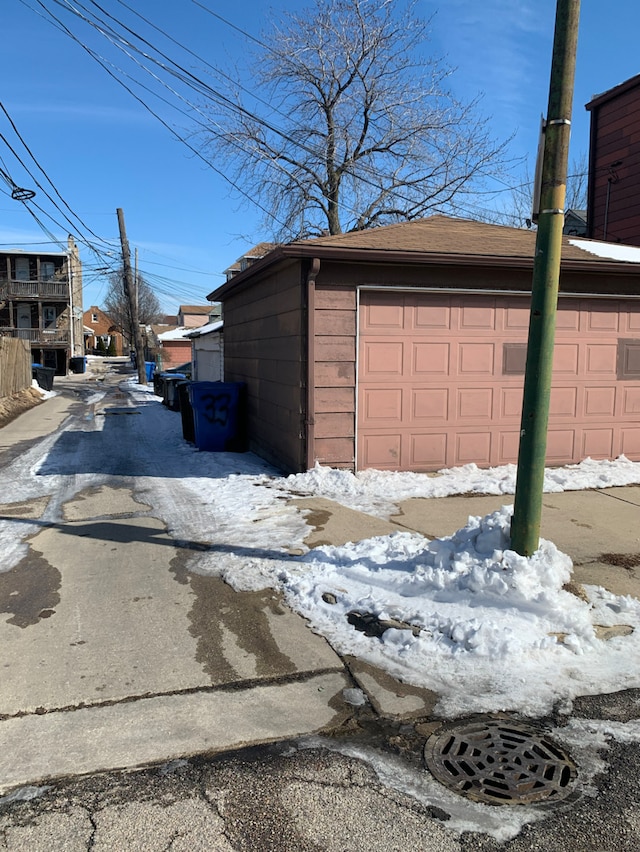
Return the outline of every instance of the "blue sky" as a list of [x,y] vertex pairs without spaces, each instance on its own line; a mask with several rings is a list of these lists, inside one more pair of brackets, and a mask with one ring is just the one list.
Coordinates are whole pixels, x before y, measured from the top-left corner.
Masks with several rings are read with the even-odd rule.
[[[112,62],[127,68],[127,59],[81,21],[65,14],[56,0],[3,0],[3,48],[0,54],[0,77],[4,83],[0,99],[28,146],[68,206],[85,224],[79,230],[104,252],[99,257],[83,246],[81,252],[85,268],[84,305],[100,304],[106,290],[104,275],[97,271],[119,259],[116,207],[124,210],[130,245],[138,248],[141,270],[156,290],[166,312],[173,312],[179,304],[204,303],[207,293],[224,281],[222,271],[248,248],[268,236],[260,227],[261,214],[230,194],[229,184],[178,140],[123,89],[84,49],[42,17],[45,8],[58,15],[78,38]],[[492,117],[496,136],[514,135],[510,155],[534,159],[540,115],[546,110],[556,0],[444,0],[439,4],[419,0],[418,9],[425,17],[433,16],[431,50],[457,68],[450,82],[457,96],[467,100],[482,92],[482,110]],[[640,13],[638,1],[620,0],[615,6],[591,0],[582,4],[573,119],[572,156],[587,152],[589,121],[583,105],[593,96],[640,72],[636,58]],[[233,73],[241,73],[252,41],[190,0],[127,0],[136,10],[193,52]],[[277,11],[306,8],[303,0],[285,0],[269,5],[251,0],[197,0],[252,36],[259,36]],[[0,242],[4,248],[27,247],[49,240],[19,203],[0,193]],[[17,159],[16,152],[47,189],[46,182],[23,148],[6,116],[0,113],[0,165],[18,185],[34,189],[34,181]],[[102,9],[128,22],[174,58],[202,76],[207,68],[132,16],[117,0],[100,0]],[[39,190],[35,200],[60,223],[38,214],[57,239],[76,232]],[[188,118],[149,98],[149,102],[181,136],[188,138],[193,129]],[[483,203],[490,209],[501,207],[505,199],[488,197]],[[215,162],[219,172],[225,173],[225,163]],[[42,247],[60,250],[50,241]],[[139,80],[143,72],[131,70]]]

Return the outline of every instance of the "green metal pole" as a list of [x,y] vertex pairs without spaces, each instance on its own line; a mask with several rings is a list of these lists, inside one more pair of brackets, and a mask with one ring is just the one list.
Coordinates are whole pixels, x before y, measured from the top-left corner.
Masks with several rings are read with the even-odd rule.
[[580,0],[557,0],[554,42],[547,117],[545,132],[541,190],[533,274],[531,306],[514,511],[511,527],[511,547],[520,554],[528,557],[537,550],[539,543],[552,369],[563,229],[568,155],[570,134]]

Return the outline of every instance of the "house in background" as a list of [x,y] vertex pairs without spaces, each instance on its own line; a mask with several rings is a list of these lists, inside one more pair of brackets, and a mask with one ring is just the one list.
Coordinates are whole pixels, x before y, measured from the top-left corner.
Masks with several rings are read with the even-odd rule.
[[177,320],[177,326],[185,328],[195,328],[206,324],[211,321],[215,321],[220,319],[220,306],[215,306],[210,304],[205,306],[196,306],[180,305]]
[[192,377],[194,381],[223,381],[224,377],[223,348],[223,321],[219,321],[207,324],[189,332],[186,336],[191,342]]
[[578,236],[583,237],[587,236],[587,210],[581,210],[568,209],[565,213],[564,219],[563,234],[571,236]]
[[106,351],[113,339],[117,356],[127,355],[129,351],[129,346],[125,345],[122,332],[114,324],[110,317],[97,306],[92,306],[84,312],[83,318],[85,345],[85,352],[89,354],[98,354],[99,350],[98,339],[102,340],[103,347],[102,352]]
[[73,238],[69,235],[67,252],[27,252],[17,249],[0,252],[0,335],[23,339],[29,342],[33,362],[54,369],[57,375],[66,375],[70,357],[84,354],[82,295],[82,268],[77,247]]
[[154,348],[156,353],[156,362],[159,370],[169,370],[191,361],[191,341],[187,335],[194,329],[182,327],[165,329],[161,326],[151,326],[157,344]]
[[[224,380],[247,383],[248,433],[250,449],[286,471],[305,471],[318,462],[335,467],[428,471],[472,463],[487,467],[517,461],[535,236],[535,232],[435,216],[426,219],[280,246],[228,280],[208,297],[224,303]],[[547,455],[548,465],[565,465],[588,457],[613,459],[621,454],[640,461],[640,249],[625,248],[622,259],[612,259],[621,247],[564,236]]]
[[588,237],[597,239],[640,246],[640,74],[593,98],[586,106],[591,118],[588,191]]
[[249,250],[224,271],[227,281],[239,273],[244,272],[247,268],[274,249],[277,244],[270,242],[261,242]]

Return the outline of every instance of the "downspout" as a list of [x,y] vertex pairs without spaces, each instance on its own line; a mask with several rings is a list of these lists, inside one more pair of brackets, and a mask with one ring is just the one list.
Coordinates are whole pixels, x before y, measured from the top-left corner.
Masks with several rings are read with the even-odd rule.
[[307,386],[305,427],[306,425],[306,470],[313,468],[315,463],[315,291],[316,279],[320,269],[320,259],[316,257],[312,261],[307,277]]

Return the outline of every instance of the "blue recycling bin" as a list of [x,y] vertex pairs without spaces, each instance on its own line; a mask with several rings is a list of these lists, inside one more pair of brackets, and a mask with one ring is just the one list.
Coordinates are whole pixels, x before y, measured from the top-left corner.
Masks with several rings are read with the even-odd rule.
[[146,376],[147,382],[152,382],[155,370],[155,362],[146,362],[145,360],[145,364]]
[[246,448],[245,423],[246,384],[241,382],[191,382],[188,387],[189,397],[193,411],[194,427],[194,443],[199,450],[214,451],[245,452]]

